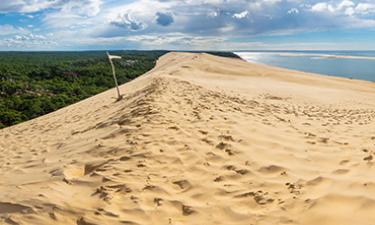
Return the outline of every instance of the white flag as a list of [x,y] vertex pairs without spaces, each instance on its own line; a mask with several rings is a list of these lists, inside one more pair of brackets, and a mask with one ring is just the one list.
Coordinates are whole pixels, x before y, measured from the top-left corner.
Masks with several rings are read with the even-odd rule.
[[109,55],[107,56],[111,59],[121,59],[122,57],[121,56]]

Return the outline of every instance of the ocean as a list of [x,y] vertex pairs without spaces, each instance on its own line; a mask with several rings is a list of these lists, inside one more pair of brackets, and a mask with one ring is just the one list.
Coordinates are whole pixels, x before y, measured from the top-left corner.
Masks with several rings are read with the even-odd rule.
[[375,51],[241,51],[237,52],[233,52],[246,61],[258,63],[290,69],[322,74],[326,75],[344,77],[354,79],[366,80],[375,82]]

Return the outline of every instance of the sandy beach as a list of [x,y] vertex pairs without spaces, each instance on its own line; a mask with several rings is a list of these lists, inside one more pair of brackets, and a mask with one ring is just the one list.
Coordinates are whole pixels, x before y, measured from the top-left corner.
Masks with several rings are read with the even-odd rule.
[[122,224],[169,225],[317,225],[374,225],[375,216],[375,83],[311,74],[249,63],[236,59],[223,58],[206,54],[170,53],[161,57],[152,71],[120,87],[124,99],[116,102],[114,89],[105,92],[52,113],[18,125],[0,130],[0,224],[23,225],[118,225]]

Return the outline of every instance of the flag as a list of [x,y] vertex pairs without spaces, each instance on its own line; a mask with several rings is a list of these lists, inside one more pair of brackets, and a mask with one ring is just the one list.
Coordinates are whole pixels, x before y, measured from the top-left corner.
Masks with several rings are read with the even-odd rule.
[[109,55],[107,56],[111,59],[120,59],[123,57],[119,56],[113,55]]
[[107,55],[110,60],[115,59],[121,59],[122,57],[121,56],[111,55],[107,52]]
[[113,78],[116,86],[118,97],[117,99],[120,100],[122,99],[122,94],[121,96],[120,91],[118,85],[117,79],[115,71],[115,67],[112,61],[112,59],[121,59],[121,57],[120,56],[110,55],[107,51],[106,53],[107,55],[112,68]]

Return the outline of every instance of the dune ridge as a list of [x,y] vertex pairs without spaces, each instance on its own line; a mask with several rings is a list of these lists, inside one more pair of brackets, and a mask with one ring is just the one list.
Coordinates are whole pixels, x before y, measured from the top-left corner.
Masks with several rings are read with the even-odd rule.
[[113,89],[47,115],[0,131],[0,224],[70,224],[74,225],[131,224],[221,224],[232,225],[307,224],[336,225],[354,224],[371,225],[375,219],[375,185],[374,181],[375,131],[375,83],[315,75],[203,54],[181,53],[170,53],[160,58],[154,70],[120,87],[125,99],[115,102]]

